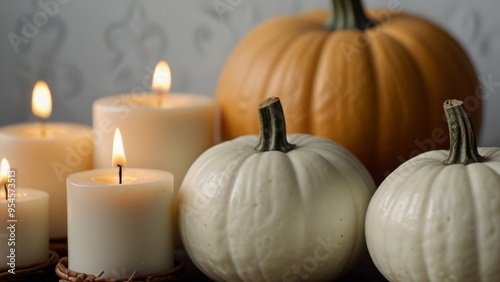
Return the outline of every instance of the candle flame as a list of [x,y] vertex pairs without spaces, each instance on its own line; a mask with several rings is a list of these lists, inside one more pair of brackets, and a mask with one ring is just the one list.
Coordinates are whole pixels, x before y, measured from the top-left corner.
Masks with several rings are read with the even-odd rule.
[[167,93],[170,91],[171,85],[171,70],[169,65],[166,61],[162,60],[157,63],[153,75],[152,84],[152,88],[154,92],[163,93]]
[[48,86],[45,82],[40,80],[35,85],[33,89],[32,100],[32,110],[35,115],[43,119],[47,119],[51,115],[52,109],[52,100],[50,90]]
[[112,162],[112,166],[115,167],[120,166],[124,168],[126,164],[126,160],[124,150],[122,137],[119,128],[116,128],[114,134],[113,145]]
[[0,185],[3,186],[8,183],[8,175],[10,170],[10,166],[6,158],[4,158],[1,160],[0,169]]

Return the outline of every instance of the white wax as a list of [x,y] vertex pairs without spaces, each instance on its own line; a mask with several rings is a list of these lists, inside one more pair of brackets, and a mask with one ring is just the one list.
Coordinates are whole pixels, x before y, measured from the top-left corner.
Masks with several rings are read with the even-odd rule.
[[103,277],[122,277],[129,276],[136,270],[143,275],[167,270],[173,267],[173,222],[174,218],[173,183],[173,175],[169,172],[157,170],[123,168],[123,184],[118,184],[118,168],[91,170],[70,175],[67,180],[68,192],[68,257],[69,269],[79,272],[97,275],[104,271]]
[[162,96],[161,103],[158,94],[129,94],[102,98],[95,101],[93,105],[94,151],[94,168],[105,168],[111,166],[113,135],[115,128],[119,128],[122,134],[128,167],[136,167],[158,169],[172,172],[175,177],[174,185],[176,193],[188,169],[198,156],[214,144],[214,102],[212,98],[197,95],[181,94],[170,94]]
[[[11,262],[11,249],[14,248],[15,260],[16,267],[27,264],[43,262],[49,258],[49,194],[43,191],[29,188],[16,188],[15,208],[14,212],[15,218],[9,217],[8,206],[8,202],[5,198],[5,192],[3,187],[1,187],[0,194],[0,267],[10,267],[6,264]],[[12,226],[13,225],[15,229],[7,229]],[[15,220],[10,222],[7,220]]]
[[67,237],[66,177],[72,173],[92,168],[92,135],[90,127],[76,124],[54,123],[45,123],[45,136],[41,135],[41,124],[30,123],[8,126],[0,128],[0,157],[7,157],[12,168],[17,170],[17,184],[21,187],[30,187],[46,191],[50,196],[50,238],[62,238]]

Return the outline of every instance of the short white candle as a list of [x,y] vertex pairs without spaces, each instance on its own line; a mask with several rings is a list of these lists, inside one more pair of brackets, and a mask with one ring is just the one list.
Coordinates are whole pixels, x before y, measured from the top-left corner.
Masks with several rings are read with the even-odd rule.
[[[0,266],[5,267],[12,268],[12,266],[18,267],[26,264],[43,262],[49,258],[49,196],[46,192],[34,189],[17,187],[17,180],[16,171],[4,168],[3,170],[8,172],[10,181],[2,177],[0,191]],[[11,196],[6,199],[6,192],[3,186],[7,186],[7,194]]]
[[215,104],[213,98],[190,94],[175,94],[167,93],[170,87],[170,73],[160,76],[164,81],[158,82],[158,74],[165,71],[156,69],[153,82],[156,93],[126,94],[102,98],[95,101],[93,105],[94,151],[94,168],[101,168],[108,167],[111,152],[114,127],[118,127],[122,131],[124,140],[127,145],[127,158],[130,166],[164,170],[172,172],[175,177],[175,187],[176,193],[188,169],[198,156],[214,144],[214,110]]
[[[24,187],[30,187],[46,191],[50,196],[50,238],[63,238],[67,237],[66,177],[72,173],[91,169],[93,164],[92,159],[92,128],[83,125],[63,123],[27,123],[7,126],[0,128],[0,156],[5,157],[12,163],[20,175],[18,185]],[[48,116],[46,112],[38,114],[44,117]],[[41,87],[47,87],[45,83]],[[38,93],[34,88],[34,94]]]
[[173,267],[173,239],[174,201],[173,174],[161,170],[123,168],[122,184],[119,184],[119,177],[118,168],[113,169],[98,169],[72,174],[67,178],[68,196],[68,269],[83,273],[98,275],[104,271],[103,277],[109,278],[118,276],[129,275],[136,271],[142,274],[149,274],[167,270]]

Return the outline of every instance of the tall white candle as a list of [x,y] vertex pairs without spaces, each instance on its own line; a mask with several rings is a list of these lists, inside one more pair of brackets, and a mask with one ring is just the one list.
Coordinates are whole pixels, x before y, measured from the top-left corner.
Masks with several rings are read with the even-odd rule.
[[[4,168],[3,171],[7,171],[9,177],[2,177],[0,191],[0,266],[12,269],[26,264],[43,262],[49,258],[49,196],[46,192],[34,189],[26,188],[18,188],[16,171]],[[7,191],[3,188],[7,186]],[[8,196],[6,200],[6,191]]]
[[[75,172],[91,169],[93,164],[92,159],[92,128],[83,125],[63,123],[28,123],[7,126],[0,128],[0,156],[4,156],[13,164],[20,175],[18,185],[25,187],[30,187],[46,191],[50,196],[50,238],[65,238],[67,234],[66,181],[67,176]],[[34,94],[40,91],[48,91],[48,89],[36,89],[41,86],[38,82],[34,90]],[[43,117],[48,115],[43,110],[39,115]],[[47,87],[45,83],[40,87]]]
[[130,166],[165,170],[172,172],[175,177],[175,191],[179,189],[181,182],[190,166],[199,155],[214,144],[214,102],[212,98],[191,94],[167,94],[169,88],[170,74],[163,76],[165,85],[158,81],[157,74],[163,72],[157,68],[154,81],[155,93],[127,94],[102,98],[95,101],[93,105],[94,151],[94,168],[107,168],[111,154],[112,141],[114,128],[119,127],[123,134],[124,141],[127,145],[127,158]]
[[174,201],[173,175],[168,172],[159,170],[123,168],[122,184],[119,184],[119,169],[114,169],[99,169],[72,174],[67,178],[68,196],[68,257],[69,269],[79,272],[97,275],[104,271],[103,277],[129,276],[136,271],[142,274],[149,274],[167,270],[173,267],[173,239]]

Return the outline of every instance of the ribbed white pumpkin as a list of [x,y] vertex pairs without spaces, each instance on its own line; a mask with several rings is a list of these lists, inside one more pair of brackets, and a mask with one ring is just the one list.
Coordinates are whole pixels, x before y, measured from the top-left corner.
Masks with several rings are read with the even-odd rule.
[[[259,142],[259,136],[244,136],[212,147],[199,157],[189,170],[182,184],[178,197],[178,206],[180,235],[187,253],[197,266],[209,277],[218,281],[298,281],[306,277],[308,281],[327,281],[346,273],[355,265],[366,250],[364,235],[364,222],[367,205],[374,192],[374,182],[364,166],[349,152],[339,145],[327,139],[303,134],[289,135],[288,139],[296,148],[287,143],[283,122],[283,127],[263,127],[262,133],[269,137],[276,136],[268,143],[260,139],[260,144],[267,148],[260,152],[255,147]],[[264,102],[260,110],[273,106],[281,106],[278,99],[270,99],[268,107]],[[272,123],[285,120],[274,112],[268,120]],[[271,147],[277,150],[287,146],[286,152],[266,151]]]
[[445,102],[445,109],[449,124],[451,145],[448,159],[448,151],[433,151],[422,154],[404,163],[387,178],[377,190],[371,201],[367,212],[366,225],[366,238],[369,252],[377,268],[390,281],[440,281],[459,282],[500,281],[500,148],[476,148],[474,135],[468,115],[460,101],[453,100]]

